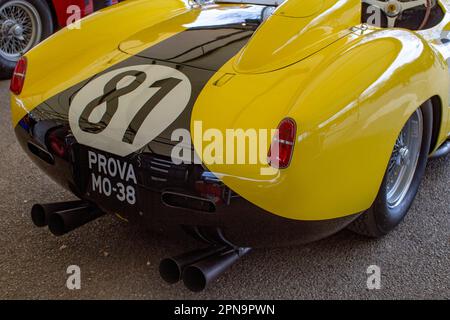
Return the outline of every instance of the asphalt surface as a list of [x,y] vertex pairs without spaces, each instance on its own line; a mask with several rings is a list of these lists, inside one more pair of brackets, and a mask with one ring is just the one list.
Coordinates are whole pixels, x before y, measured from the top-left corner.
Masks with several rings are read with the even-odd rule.
[[[104,217],[61,238],[54,237],[45,229],[35,228],[30,221],[29,212],[32,204],[68,200],[73,198],[45,176],[27,157],[16,142],[10,120],[8,82],[0,82],[0,299],[77,299],[86,298],[109,299],[357,299],[420,299],[425,298],[450,299],[450,157],[429,163],[426,176],[417,199],[403,224],[394,232],[380,240],[368,240],[347,231],[315,243],[296,247],[256,250],[230,269],[212,286],[200,294],[191,293],[180,284],[169,286],[158,277],[159,260],[198,247],[196,242],[184,239],[162,239],[136,226],[131,226],[110,216]],[[66,286],[68,265],[78,265],[81,269],[81,290],[68,290]],[[377,264],[381,269],[381,290],[367,290],[367,267]]]

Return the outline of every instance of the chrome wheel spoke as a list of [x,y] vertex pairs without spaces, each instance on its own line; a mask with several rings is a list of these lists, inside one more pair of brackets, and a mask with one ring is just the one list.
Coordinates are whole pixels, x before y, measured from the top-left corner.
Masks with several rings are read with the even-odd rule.
[[388,167],[387,174],[387,202],[390,207],[395,207],[402,203],[409,189],[415,174],[419,157],[422,142],[423,126],[423,120],[421,111],[417,110],[411,117],[406,124],[399,136],[395,144]]

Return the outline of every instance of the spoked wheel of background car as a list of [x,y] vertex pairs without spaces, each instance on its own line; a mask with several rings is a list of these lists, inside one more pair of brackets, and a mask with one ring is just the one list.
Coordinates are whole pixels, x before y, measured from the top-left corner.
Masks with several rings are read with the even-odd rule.
[[11,75],[18,59],[29,50],[47,37],[52,34],[54,28],[51,11],[46,2],[42,0],[0,0],[0,79],[8,79]]
[[433,114],[431,102],[426,102],[423,106],[414,112],[405,125],[396,141],[382,184],[376,199],[371,208],[369,209],[354,221],[349,227],[353,231],[360,234],[371,237],[380,237],[388,233],[392,230],[403,220],[410,208],[417,194],[422,179],[424,174],[430,149],[432,130]]

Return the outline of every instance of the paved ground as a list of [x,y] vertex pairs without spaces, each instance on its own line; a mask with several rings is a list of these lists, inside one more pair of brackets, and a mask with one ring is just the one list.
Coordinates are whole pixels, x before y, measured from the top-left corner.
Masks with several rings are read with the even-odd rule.
[[[299,247],[255,251],[225,274],[217,283],[202,294],[191,294],[181,284],[169,286],[159,279],[157,268],[161,258],[196,247],[194,242],[177,243],[160,239],[136,227],[130,226],[111,217],[105,217],[61,238],[52,237],[46,229],[36,229],[29,220],[29,210],[33,203],[66,200],[71,197],[42,174],[24,154],[15,141],[10,122],[7,82],[0,82],[0,298],[14,299],[21,298],[82,298],[195,299],[261,299],[306,299],[329,298],[339,299],[370,298],[376,299],[395,298],[450,298],[450,157],[430,163],[419,196],[406,220],[394,233],[378,241],[367,240],[346,231],[319,242]],[[382,272],[382,289],[377,291],[366,290],[366,268],[373,264],[380,265]],[[70,291],[65,287],[67,267],[73,264],[80,265],[82,273],[82,290]]]

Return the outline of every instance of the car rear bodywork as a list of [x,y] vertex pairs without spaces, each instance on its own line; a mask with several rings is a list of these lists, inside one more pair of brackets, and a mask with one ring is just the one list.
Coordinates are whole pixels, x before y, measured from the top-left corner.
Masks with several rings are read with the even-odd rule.
[[[12,97],[12,114],[17,136],[23,147],[46,173],[81,198],[92,201],[105,211],[127,215],[129,219],[143,220],[151,226],[180,226],[206,237],[224,237],[237,244],[257,246],[315,240],[340,230],[371,206],[377,193],[398,134],[409,117],[423,102],[432,98],[441,114],[434,149],[446,139],[450,130],[448,106],[449,75],[445,57],[421,36],[408,30],[368,28],[361,24],[361,4],[359,0],[311,1],[304,7],[301,1],[289,1],[266,20],[263,13],[268,7],[259,5],[216,4],[193,8],[180,0],[132,1],[83,20],[82,30],[63,30],[27,55],[29,67],[22,95]],[[106,94],[100,84],[106,85],[120,73],[134,70],[133,76],[151,77],[149,70],[169,70],[172,79],[189,85],[190,95],[177,94],[178,100],[186,99],[186,104],[161,132],[149,132],[166,116],[141,119],[148,137],[132,131],[119,134],[117,130],[99,129],[86,117],[78,122],[77,105],[86,105],[87,98]],[[229,128],[272,130],[286,117],[296,120],[298,134],[290,166],[271,175],[262,175],[263,170],[272,168],[267,162],[255,164],[226,164],[222,163],[174,164],[171,155],[177,141],[172,140],[174,129],[189,129],[196,154],[202,158],[202,138],[196,135],[195,122],[201,122],[203,130],[212,129],[225,133]],[[115,163],[126,172],[131,164],[134,172],[127,177],[136,182],[140,203],[132,206],[100,200],[89,194],[90,174],[100,174],[99,158]],[[121,148],[126,139],[133,139],[134,149]],[[113,32],[103,32],[116,23],[122,24]],[[90,140],[92,132],[103,138]],[[123,87],[116,82],[113,91]]]

